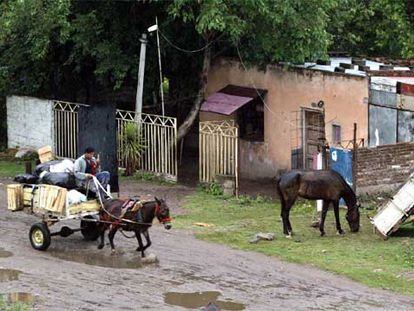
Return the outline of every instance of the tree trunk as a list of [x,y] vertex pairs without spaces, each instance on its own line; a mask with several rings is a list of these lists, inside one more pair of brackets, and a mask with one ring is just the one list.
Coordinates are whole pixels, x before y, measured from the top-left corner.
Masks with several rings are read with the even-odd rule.
[[177,136],[177,140],[180,141],[187,135],[193,124],[200,110],[202,101],[203,101],[207,85],[208,75],[210,67],[211,57],[211,52],[210,47],[205,49],[204,54],[203,67],[200,78],[201,82],[200,88],[196,98],[192,107],[189,113],[184,121],[181,125],[178,130]]

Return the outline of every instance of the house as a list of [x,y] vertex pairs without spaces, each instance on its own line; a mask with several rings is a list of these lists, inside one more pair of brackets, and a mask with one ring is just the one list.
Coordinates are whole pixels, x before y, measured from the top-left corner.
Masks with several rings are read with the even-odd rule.
[[359,142],[371,146],[414,140],[414,101],[399,91],[408,83],[414,83],[414,75],[408,66],[393,67],[380,62],[342,57],[332,57],[329,61],[292,66],[284,64],[268,65],[263,71],[256,68],[246,68],[239,60],[219,59],[212,64],[208,79],[206,99],[200,111],[200,122],[216,120],[234,120],[239,128],[239,172],[241,177],[251,179],[274,177],[278,170],[293,168],[312,168],[315,156],[321,149],[325,140],[332,146],[352,140],[354,135],[354,123],[357,124],[356,136]]

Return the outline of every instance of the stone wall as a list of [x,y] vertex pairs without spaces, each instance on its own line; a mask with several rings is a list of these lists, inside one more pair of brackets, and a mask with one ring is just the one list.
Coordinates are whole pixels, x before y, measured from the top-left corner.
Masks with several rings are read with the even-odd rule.
[[382,191],[393,191],[403,183],[414,170],[414,143],[400,143],[396,144],[377,146],[378,147],[362,148],[358,149],[357,158],[357,175],[357,193],[370,193]]
[[45,100],[35,98],[19,96],[11,96],[7,98],[7,128],[8,148],[23,147],[33,148],[37,149],[46,145],[50,145],[54,150],[54,132],[53,101]]

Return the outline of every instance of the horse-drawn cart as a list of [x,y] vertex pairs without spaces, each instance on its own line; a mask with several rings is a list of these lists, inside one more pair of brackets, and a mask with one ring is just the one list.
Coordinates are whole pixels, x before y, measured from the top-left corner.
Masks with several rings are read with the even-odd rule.
[[[109,193],[94,176],[92,180],[98,199],[86,201],[73,200],[67,189],[51,185],[12,184],[7,186],[8,204],[8,209],[13,211],[22,210],[41,219],[41,221],[31,226],[29,236],[32,247],[38,250],[46,250],[50,245],[52,236],[58,236],[66,237],[80,230],[86,240],[96,240],[100,235],[101,239],[98,248],[102,249],[104,245],[104,232],[109,229],[108,236],[112,251],[115,251],[114,238],[117,231],[133,231],[138,242],[137,250],[141,252],[141,256],[146,257],[144,252],[151,244],[148,230],[152,225],[153,219],[157,218],[168,231],[171,227],[171,220],[168,206],[164,200],[149,196],[138,196],[125,200],[112,198]],[[59,222],[74,219],[80,220],[80,227],[75,229],[64,226],[57,232],[50,232],[50,227]],[[146,241],[145,246],[141,238],[141,233]],[[105,201],[103,196],[110,199]]]
[[[69,236],[75,232],[80,231],[86,240],[96,240],[99,236],[98,223],[99,225],[99,213],[101,209],[101,203],[96,199],[74,204],[69,204],[67,189],[51,185],[13,184],[7,186],[8,204],[8,210],[17,211],[21,210],[27,213],[35,216],[41,219],[41,221],[32,225],[29,232],[29,237],[32,247],[37,250],[46,250],[50,245],[52,236],[58,236],[65,237]],[[69,220],[80,220],[80,227],[75,229],[65,226],[56,232],[51,232],[50,228],[56,223]]]

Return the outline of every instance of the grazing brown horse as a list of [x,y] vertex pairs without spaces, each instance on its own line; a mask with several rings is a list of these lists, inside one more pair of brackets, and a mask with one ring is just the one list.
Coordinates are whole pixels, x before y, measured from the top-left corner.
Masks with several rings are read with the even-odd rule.
[[355,193],[338,172],[330,170],[300,171],[293,170],[282,175],[277,182],[277,188],[281,202],[281,215],[283,223],[283,233],[289,237],[291,236],[292,229],[289,218],[290,210],[298,196],[306,199],[315,200],[323,200],[323,208],[319,227],[321,236],[325,236],[324,224],[327,211],[330,203],[333,204],[335,216],[337,233],[344,234],[339,219],[339,199],[343,198],[348,208],[346,218],[352,232],[357,232],[359,229],[360,214]]
[[[164,200],[160,200],[156,198],[154,200],[141,202],[140,200],[135,200],[131,199],[126,201],[118,199],[113,199],[103,202],[103,208],[100,214],[100,219],[101,241],[98,247],[101,250],[104,246],[104,235],[106,230],[109,229],[108,237],[110,242],[112,252],[115,252],[114,239],[116,232],[120,229],[124,231],[134,231],[138,243],[138,247],[136,250],[141,252],[141,256],[145,257],[144,251],[152,244],[149,236],[148,229],[152,226],[152,222],[155,217],[163,224],[165,229],[169,230],[171,227],[171,219],[169,213],[169,209]],[[146,240],[146,244],[144,247],[141,235],[143,234]]]

